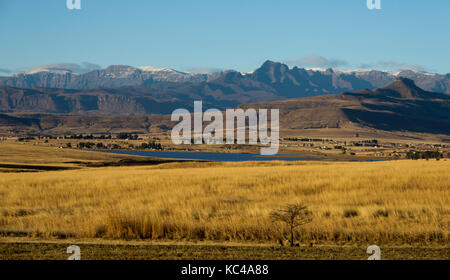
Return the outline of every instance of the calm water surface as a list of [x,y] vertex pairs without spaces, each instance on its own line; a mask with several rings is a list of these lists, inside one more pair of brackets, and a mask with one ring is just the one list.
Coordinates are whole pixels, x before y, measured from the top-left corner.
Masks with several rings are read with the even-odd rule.
[[179,159],[202,160],[228,162],[258,161],[272,161],[276,160],[291,161],[311,161],[324,160],[319,158],[311,158],[299,157],[296,155],[281,154],[273,156],[262,156],[258,154],[242,153],[219,153],[197,152],[174,152],[152,151],[99,151],[101,152],[132,155],[147,156],[162,158]]

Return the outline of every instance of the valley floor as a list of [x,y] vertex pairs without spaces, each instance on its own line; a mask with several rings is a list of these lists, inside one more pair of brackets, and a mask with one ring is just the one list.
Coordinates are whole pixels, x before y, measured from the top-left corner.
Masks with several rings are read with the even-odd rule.
[[[144,158],[149,165],[125,166],[103,166],[105,162],[132,160],[139,161],[143,158],[116,155],[112,158],[100,153],[24,145],[0,144],[0,163],[33,166],[58,166],[66,168],[58,170],[37,169],[27,173],[19,168],[13,173],[10,167],[0,171],[0,259],[67,259],[65,248],[70,244],[80,245],[84,259],[124,259],[214,259],[367,259],[366,247],[375,244],[381,247],[385,259],[449,259],[450,189],[450,160],[404,160],[377,162],[255,162],[229,163],[197,162],[154,162]],[[303,246],[291,248],[279,245],[286,242],[288,231],[284,224],[274,223],[270,218],[270,213],[290,203],[304,203],[312,213],[313,221],[296,231],[295,239]],[[101,167],[93,167],[79,162],[99,163]],[[88,243],[82,240],[95,240]]]

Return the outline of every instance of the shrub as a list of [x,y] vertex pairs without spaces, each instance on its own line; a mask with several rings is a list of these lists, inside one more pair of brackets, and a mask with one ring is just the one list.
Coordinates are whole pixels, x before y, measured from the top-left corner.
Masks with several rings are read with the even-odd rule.
[[357,210],[349,209],[350,210],[345,210],[344,213],[344,217],[347,218],[355,217],[359,215],[358,211]]

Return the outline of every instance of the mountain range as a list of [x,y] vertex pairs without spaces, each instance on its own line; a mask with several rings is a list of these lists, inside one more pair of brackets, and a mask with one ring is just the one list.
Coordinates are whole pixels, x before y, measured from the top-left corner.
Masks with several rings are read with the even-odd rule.
[[[420,88],[410,79],[399,77],[390,84],[382,88],[348,91],[337,94],[330,94],[311,97],[297,98],[278,101],[254,103],[240,105],[241,108],[275,108],[280,110],[280,127],[284,130],[294,130],[325,128],[349,128],[362,127],[379,130],[443,134],[450,135],[450,94],[426,91]],[[170,121],[170,115],[118,114],[112,115],[100,114],[39,114],[23,113],[0,114],[0,128],[3,134],[15,135],[32,134],[50,134],[58,135],[70,133],[112,133],[122,132],[145,133],[157,130],[168,131],[175,123]],[[39,91],[19,89],[15,89],[17,96],[47,95]],[[47,105],[43,100],[30,98],[29,102],[35,102],[36,108],[53,104],[50,98]],[[113,110],[108,99],[104,99],[104,111]],[[88,106],[90,97],[82,97],[86,104],[73,103],[74,106]],[[126,104],[119,97],[114,104]],[[71,93],[77,96],[77,90]],[[47,107],[56,110],[62,108]],[[72,94],[65,91],[66,96]],[[53,89],[56,93],[61,90]],[[230,79],[236,78],[235,74]]]
[[65,114],[118,115],[167,114],[178,108],[184,108],[192,110],[193,100],[203,100],[205,106],[223,109],[256,102],[268,102],[303,97],[310,97],[351,91],[370,90],[386,86],[400,77],[410,78],[420,87],[428,91],[439,92],[450,92],[450,74],[444,75],[410,71],[392,72],[369,70],[352,71],[314,70],[295,67],[291,68],[282,63],[268,61],[251,73],[241,73],[233,70],[209,74],[199,74],[187,73],[165,68],[120,66],[114,66],[81,74],[65,70],[40,69],[27,73],[18,74],[8,77],[0,77],[0,113],[54,113]]
[[241,79],[248,79],[266,84],[278,91],[280,96],[293,97],[303,97],[300,95],[317,95],[329,93],[337,93],[347,90],[357,90],[365,88],[371,89],[385,86],[393,81],[399,76],[414,80],[418,86],[426,90],[438,92],[450,92],[450,74],[434,74],[409,70],[400,72],[369,70],[349,70],[341,71],[330,69],[308,69],[295,67],[289,68],[286,64],[270,61],[266,61],[262,66],[250,73],[242,73],[232,70],[207,74],[198,74],[179,71],[167,68],[157,68],[149,66],[140,66],[136,67],[121,65],[114,65],[106,68],[85,73],[78,73],[62,68],[40,67],[29,72],[16,74],[8,77],[0,77],[0,85],[22,88],[39,88],[82,89],[116,88],[130,86],[136,86],[167,82],[176,83],[196,83],[209,82],[223,78],[231,73]]

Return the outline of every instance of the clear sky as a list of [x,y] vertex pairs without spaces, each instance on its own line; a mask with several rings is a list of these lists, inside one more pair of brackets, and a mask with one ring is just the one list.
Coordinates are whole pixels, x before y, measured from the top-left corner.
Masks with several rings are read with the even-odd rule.
[[181,70],[205,68],[235,69],[241,71],[251,71],[268,59],[308,67],[332,67],[341,69],[368,68],[395,70],[409,68],[441,73],[450,72],[450,0],[381,0],[382,10],[369,10],[364,0],[81,0],[82,10],[67,10],[65,0],[0,0],[0,71],[0,75],[21,71],[45,64],[89,62],[103,67],[114,64],[143,65],[174,68]]

